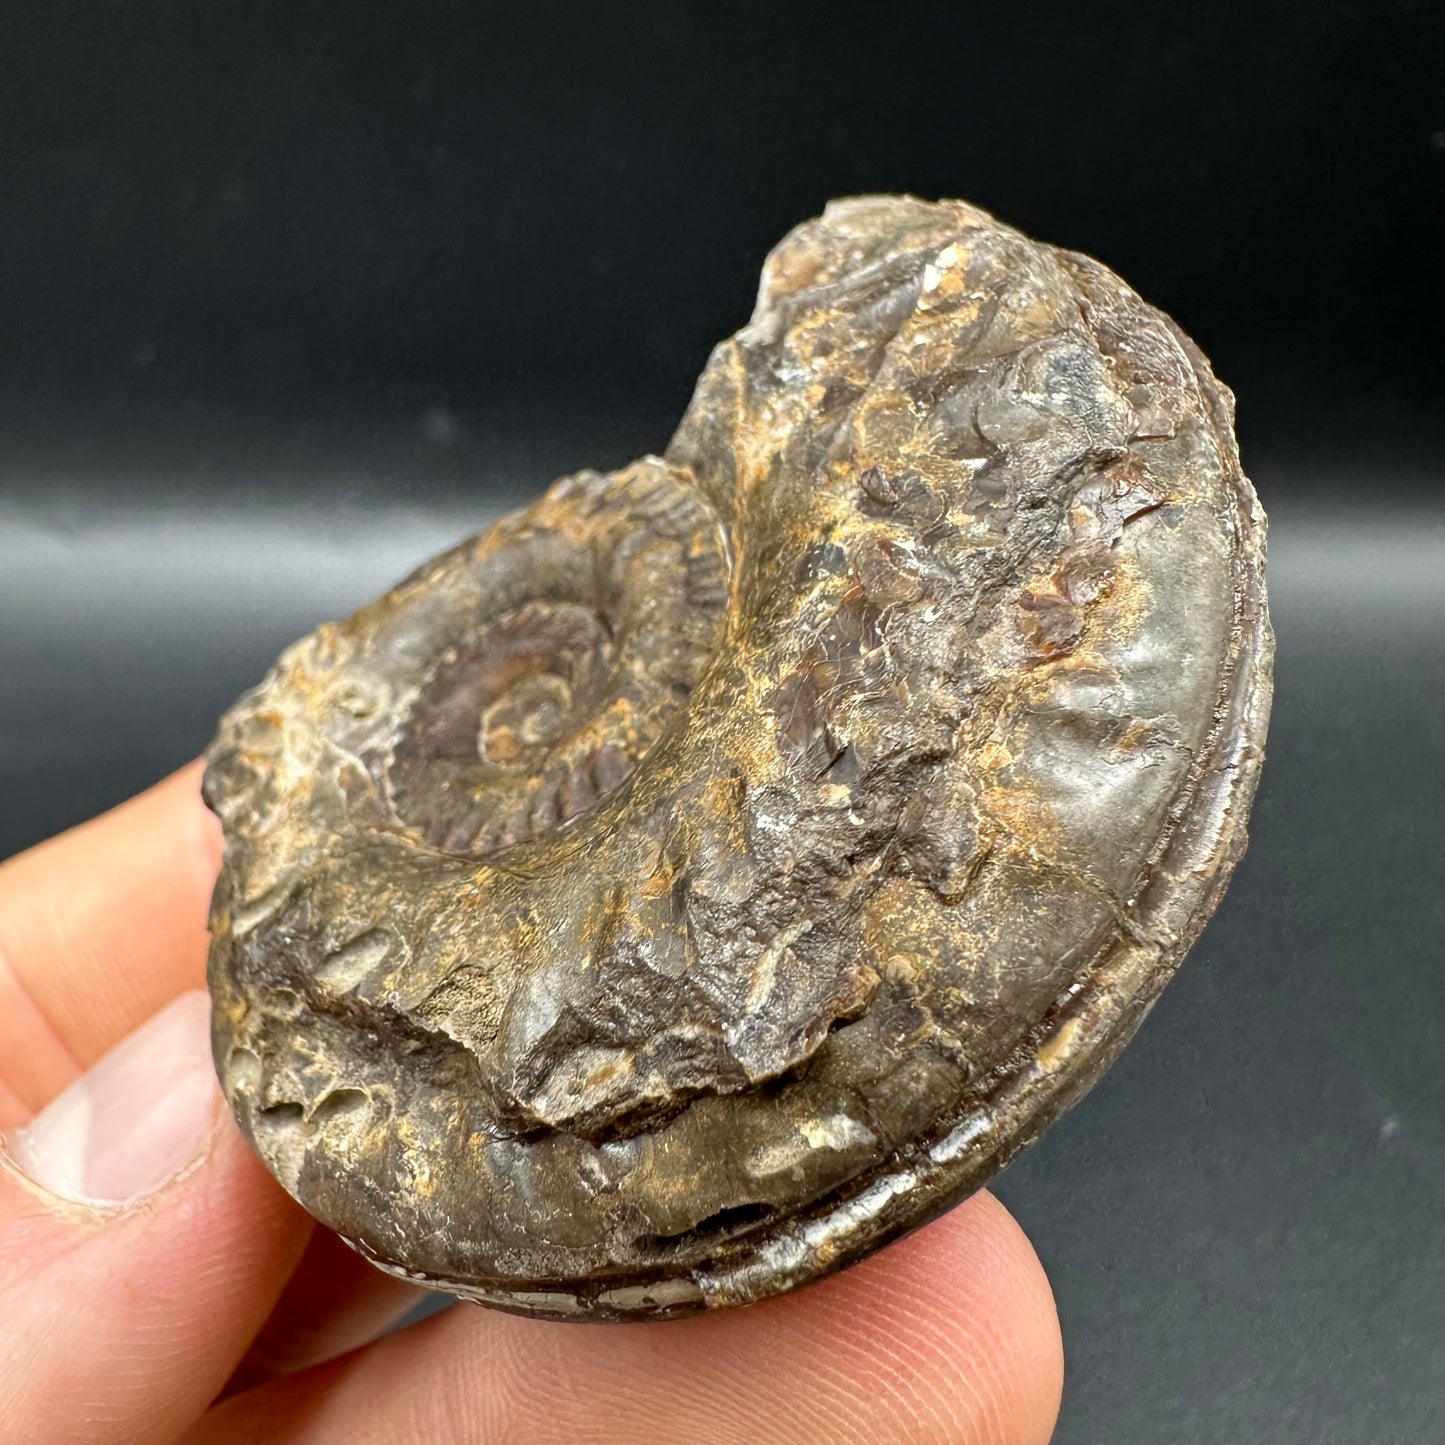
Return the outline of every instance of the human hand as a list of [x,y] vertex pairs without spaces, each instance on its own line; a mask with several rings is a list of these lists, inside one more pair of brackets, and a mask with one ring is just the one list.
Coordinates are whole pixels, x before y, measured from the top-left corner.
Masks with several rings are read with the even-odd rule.
[[206,904],[221,854],[218,829],[199,801],[197,764],[119,808],[0,866],[0,1129],[11,1131],[0,1164],[0,1441],[18,1444],[264,1442],[268,1445],[471,1445],[475,1442],[806,1442],[1043,1442],[1057,1415],[1062,1369],[1057,1317],[1044,1271],[1023,1233],[993,1196],[981,1192],[941,1220],[835,1278],[744,1310],[666,1324],[557,1325],[464,1306],[378,1340],[421,1293],[373,1269],[299,1210],[252,1155],[222,1103],[211,1069],[204,981]]

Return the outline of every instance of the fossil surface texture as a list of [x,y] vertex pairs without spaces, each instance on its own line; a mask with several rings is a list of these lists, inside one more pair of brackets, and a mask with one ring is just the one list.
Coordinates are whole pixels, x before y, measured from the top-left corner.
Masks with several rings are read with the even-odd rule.
[[217,1069],[240,1126],[288,1192],[380,1267],[493,1306],[558,1318],[662,1318],[757,1300],[838,1269],[963,1199],[1083,1094],[1124,1046],[1215,907],[1244,845],[1271,697],[1263,518],[1235,451],[1231,396],[1180,328],[1089,257],[1036,243],[964,202],[866,196],[834,203],[770,253],[752,321],[714,351],[665,455],[562,479],[532,505],[424,565],[387,595],[296,643],[220,723],[204,784],[228,840],[213,905],[210,968]]

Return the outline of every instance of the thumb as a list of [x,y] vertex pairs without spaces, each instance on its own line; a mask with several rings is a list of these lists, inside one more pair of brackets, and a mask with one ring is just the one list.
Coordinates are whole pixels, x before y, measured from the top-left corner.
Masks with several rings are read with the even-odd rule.
[[0,1442],[163,1442],[179,1435],[216,1395],[266,1317],[309,1236],[308,1222],[251,1155],[221,1103],[210,1060],[208,1000],[200,991],[183,994],[117,1046],[25,1126],[6,1137],[0,1156],[0,1324]]

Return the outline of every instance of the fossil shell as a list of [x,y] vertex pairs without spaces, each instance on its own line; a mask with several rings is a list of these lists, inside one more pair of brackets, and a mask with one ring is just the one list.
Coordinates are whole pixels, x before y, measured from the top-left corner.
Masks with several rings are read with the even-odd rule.
[[561,480],[538,502],[424,566],[385,597],[301,641],[225,716],[204,787],[228,837],[209,963],[218,1072],[240,1125],[289,1192],[380,1266],[491,1305],[553,1317],[656,1317],[751,1301],[834,1270],[964,1198],[1087,1089],[1124,1045],[1215,906],[1241,850],[1267,723],[1271,644],[1263,582],[1263,519],[1234,449],[1230,396],[1180,329],[1092,259],[1034,243],[965,203],[882,197],[844,200],[790,234],[768,258],[754,319],[713,354],[666,457]]

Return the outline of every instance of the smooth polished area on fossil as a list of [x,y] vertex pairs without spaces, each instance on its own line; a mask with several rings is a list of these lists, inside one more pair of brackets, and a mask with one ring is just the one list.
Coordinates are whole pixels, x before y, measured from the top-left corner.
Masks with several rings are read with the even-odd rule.
[[1232,441],[1232,399],[1188,337],[1094,260],[1033,242],[965,203],[868,196],[835,203],[773,250],[751,323],[714,351],[666,456],[561,480],[538,502],[427,564],[383,598],[298,642],[222,720],[204,788],[227,833],[210,964],[217,1069],[240,1125],[287,1190],[380,1266],[491,1305],[560,1318],[663,1317],[763,1298],[837,1269],[960,1201],[1083,1094],[1121,1050],[1214,908],[1241,853],[1268,720],[1271,642],[1263,582],[1264,522]]

